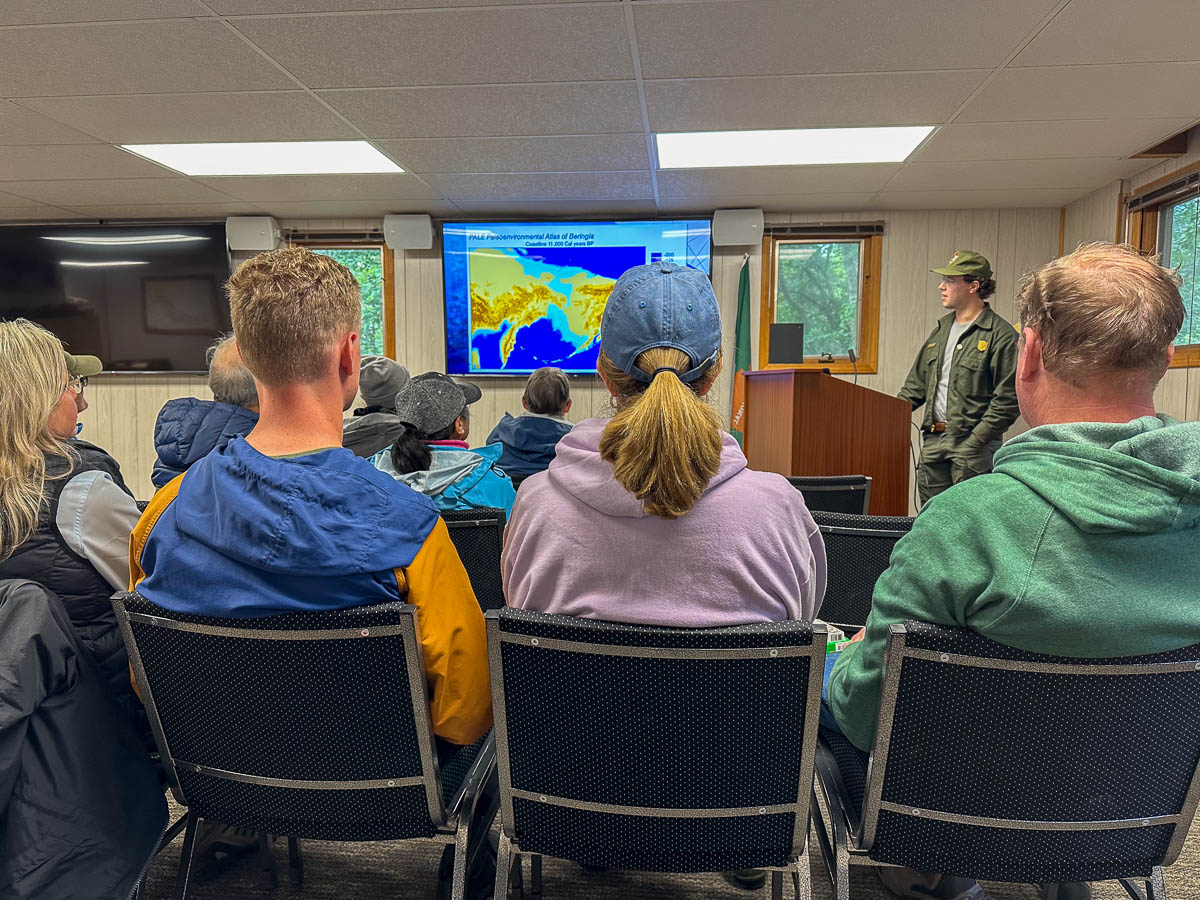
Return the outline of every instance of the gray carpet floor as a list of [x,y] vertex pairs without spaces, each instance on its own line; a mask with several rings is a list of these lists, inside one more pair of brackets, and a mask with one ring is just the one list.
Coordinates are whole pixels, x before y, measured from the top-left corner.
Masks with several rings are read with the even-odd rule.
[[[269,898],[273,900],[326,900],[350,898],[433,900],[442,845],[421,841],[345,844],[311,841],[304,843],[305,879],[303,889],[297,889],[288,870],[286,841],[274,845],[281,885],[272,890],[268,875],[254,859],[241,860],[214,882],[190,888],[188,896],[200,900],[231,900],[243,898]],[[717,875],[675,875],[613,871],[591,876],[572,863],[548,859],[543,864],[543,900],[585,897],[600,900],[748,900],[753,897],[769,897],[769,889],[751,893],[734,888]],[[1200,900],[1200,823],[1196,823],[1180,860],[1165,873],[1170,900]],[[145,900],[164,900],[174,897],[174,883],[182,840],[182,836],[157,856],[147,873],[141,897]],[[851,884],[851,900],[888,900],[891,896],[868,869],[854,869]],[[814,835],[810,838],[813,900],[827,900],[833,895]],[[1038,892],[1033,886],[989,883],[984,886],[992,900],[1036,900]],[[1095,900],[1129,900],[1116,882],[1093,885]],[[172,804],[172,819],[182,811]],[[793,896],[788,886],[785,897]]]

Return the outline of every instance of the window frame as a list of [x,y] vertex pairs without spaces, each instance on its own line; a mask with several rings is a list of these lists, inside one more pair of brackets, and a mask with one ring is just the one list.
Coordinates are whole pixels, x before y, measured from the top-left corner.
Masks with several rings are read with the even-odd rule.
[[842,229],[832,228],[817,231],[782,229],[768,231],[763,238],[760,312],[759,369],[795,369],[817,371],[828,369],[832,374],[852,374],[857,370],[846,355],[834,356],[832,361],[820,362],[818,355],[805,354],[805,362],[798,364],[769,363],[770,324],[775,322],[778,244],[799,241],[814,243],[856,242],[860,244],[861,281],[858,318],[859,330],[856,353],[858,375],[878,374],[878,350],[883,234],[877,227],[868,232],[860,230],[854,225]]
[[322,249],[377,249],[381,251],[384,346],[384,355],[391,359],[396,359],[395,309],[395,263],[394,250],[381,241],[325,240],[311,238],[290,240],[289,245],[295,247],[304,247],[315,250]]
[[[1194,183],[1196,174],[1200,172],[1200,163],[1195,163],[1142,186],[1124,197],[1124,224],[1126,241],[1140,253],[1153,256],[1159,255],[1160,249],[1162,210],[1200,197],[1200,183]],[[1177,345],[1170,368],[1187,368],[1200,367],[1200,343]],[[1160,192],[1164,193],[1147,204],[1140,201]],[[1178,183],[1179,187],[1172,189]]]

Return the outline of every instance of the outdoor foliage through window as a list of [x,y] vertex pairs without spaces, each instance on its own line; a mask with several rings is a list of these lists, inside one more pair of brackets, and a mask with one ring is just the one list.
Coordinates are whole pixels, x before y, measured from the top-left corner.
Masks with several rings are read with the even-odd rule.
[[805,356],[830,353],[837,358],[847,356],[851,347],[859,354],[859,308],[861,277],[861,244],[857,241],[814,242],[810,241],[781,241],[777,246],[777,267],[775,321],[781,323],[804,323]]
[[361,351],[363,355],[385,355],[385,340],[384,336],[382,251],[377,248],[313,249],[317,252],[330,257],[349,268],[360,285],[362,310]]
[[1165,266],[1176,268],[1183,281],[1181,292],[1186,312],[1183,326],[1175,341],[1176,346],[1200,344],[1200,290],[1197,286],[1197,279],[1200,275],[1198,240],[1200,240],[1200,195],[1165,210],[1164,235],[1168,240],[1164,241],[1166,253]]

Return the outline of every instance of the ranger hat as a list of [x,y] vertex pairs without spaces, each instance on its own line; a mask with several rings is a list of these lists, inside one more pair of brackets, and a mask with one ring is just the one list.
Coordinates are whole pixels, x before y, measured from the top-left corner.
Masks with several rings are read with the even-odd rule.
[[929,271],[940,275],[951,276],[966,276],[979,281],[985,281],[992,277],[992,271],[989,261],[982,255],[975,251],[967,250],[961,250],[955,252],[946,265],[940,268],[934,268]]
[[438,372],[429,372],[411,378],[395,396],[395,408],[397,417],[403,422],[413,427],[424,436],[437,434],[452,425],[458,417],[462,415],[467,405],[478,401],[481,397],[481,390],[475,385],[457,382],[446,375]]
[[689,358],[689,369],[675,374],[685,383],[697,380],[715,364],[721,345],[721,328],[719,308],[709,279],[702,271],[664,261],[631,268],[621,275],[611,293],[602,316],[601,337],[603,353],[621,370],[640,382],[649,383],[654,376],[637,368],[636,361],[642,353],[652,348],[669,347],[683,351]]

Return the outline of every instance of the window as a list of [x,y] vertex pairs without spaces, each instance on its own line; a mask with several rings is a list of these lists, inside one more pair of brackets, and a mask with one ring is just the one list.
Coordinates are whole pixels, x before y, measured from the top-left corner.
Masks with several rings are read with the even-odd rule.
[[1182,280],[1181,293],[1185,308],[1184,324],[1175,340],[1176,350],[1172,367],[1200,367],[1200,259],[1200,164],[1185,169],[1144,186],[1136,193],[1127,198],[1127,232],[1129,244],[1144,253],[1158,255],[1163,265],[1177,269]]
[[[764,270],[760,347],[760,363],[765,369],[770,355],[770,324],[795,323],[804,324],[804,367],[828,368],[833,372],[852,372],[849,350],[854,349],[859,373],[877,372],[879,293],[882,240],[877,226],[850,226],[849,233],[775,232],[764,238]],[[857,234],[858,229],[871,230],[870,234]]]
[[1181,292],[1185,307],[1185,317],[1183,326],[1175,341],[1177,348],[1200,344],[1200,292],[1197,288],[1198,227],[1200,216],[1200,195],[1162,208],[1159,214],[1159,245],[1163,265],[1177,270],[1183,281]]
[[361,290],[362,324],[360,341],[362,355],[384,355],[394,358],[394,321],[393,260],[392,251],[386,247],[354,245],[340,246],[327,246],[309,245],[315,252],[331,257],[349,269],[358,281]]

